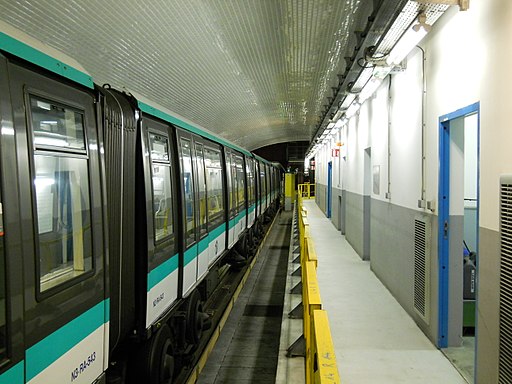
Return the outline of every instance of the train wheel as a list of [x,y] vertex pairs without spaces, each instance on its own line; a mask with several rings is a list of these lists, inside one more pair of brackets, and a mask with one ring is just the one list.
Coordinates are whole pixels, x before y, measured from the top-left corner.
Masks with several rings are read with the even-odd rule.
[[173,350],[172,336],[170,328],[165,323],[158,331],[149,344],[149,349],[146,355],[147,359],[146,363],[147,375],[150,384],[172,384],[175,365]]
[[203,310],[203,305],[199,291],[194,290],[187,300],[186,313],[186,338],[188,343],[192,345],[195,349],[198,345],[201,339],[202,333],[205,327],[208,317]]
[[237,252],[243,257],[246,259],[248,259],[250,255],[249,252],[248,244],[248,240],[247,235],[245,235],[240,238],[236,245]]

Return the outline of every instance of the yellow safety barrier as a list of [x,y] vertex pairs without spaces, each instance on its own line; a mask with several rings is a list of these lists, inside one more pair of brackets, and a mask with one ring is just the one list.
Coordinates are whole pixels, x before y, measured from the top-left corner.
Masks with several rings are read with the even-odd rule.
[[321,300],[316,271],[318,260],[310,234],[309,223],[307,217],[307,212],[302,205],[302,196],[299,192],[298,219],[300,249],[303,307],[303,333],[305,344],[306,370],[306,384],[340,383],[336,360],[326,312],[322,310]]
[[315,194],[315,184],[305,183],[303,184],[299,184],[298,187],[298,196],[300,196],[307,199],[314,198]]
[[311,380],[312,383],[340,383],[339,373],[338,372],[335,353],[330,330],[327,312],[323,310],[313,310],[313,319],[312,323],[313,330],[312,335],[313,339],[311,345],[311,353],[313,369],[311,372],[312,375]]

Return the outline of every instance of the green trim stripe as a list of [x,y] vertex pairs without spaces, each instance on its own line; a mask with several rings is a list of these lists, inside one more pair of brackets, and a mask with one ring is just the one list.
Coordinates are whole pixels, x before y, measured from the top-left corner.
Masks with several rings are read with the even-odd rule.
[[185,267],[187,265],[197,257],[197,246],[196,244],[184,252],[184,263]]
[[232,219],[234,220],[230,220],[229,223],[229,229],[231,229],[235,227],[236,223],[236,219]]
[[94,90],[94,85],[91,77],[87,74],[38,50],[24,43],[9,36],[2,32],[0,32],[0,49],[15,55],[34,64],[44,68],[48,70],[85,86]]
[[198,255],[201,254],[204,250],[208,249],[209,245],[209,236],[207,236],[199,242],[198,247]]
[[193,125],[189,123],[185,122],[178,118],[161,111],[156,108],[149,105],[141,101],[138,101],[138,105],[140,109],[144,112],[173,124],[185,129],[193,133],[200,135],[209,139],[213,141],[234,149],[238,151],[243,153],[248,156],[252,156],[250,152],[227,141],[221,138],[215,136],[208,132],[204,131],[200,128]]
[[178,269],[179,261],[178,254],[176,254],[149,272],[148,276],[147,285],[147,290],[148,292],[155,286],[164,279]]
[[105,301],[102,301],[48,336],[26,351],[26,381],[28,382],[73,348],[101,326],[104,324],[105,308]]
[[222,224],[211,231],[209,235],[210,241],[212,241],[224,233],[225,233],[225,228],[226,224],[224,221]]
[[23,384],[24,382],[24,361],[21,361],[0,376],[0,384]]
[[255,204],[253,205],[248,208],[248,212],[249,214],[253,212],[254,211],[255,211],[256,206]]

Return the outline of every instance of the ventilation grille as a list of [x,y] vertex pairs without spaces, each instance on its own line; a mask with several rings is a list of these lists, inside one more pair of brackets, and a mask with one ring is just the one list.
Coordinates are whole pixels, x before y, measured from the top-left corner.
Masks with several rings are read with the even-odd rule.
[[426,217],[415,218],[414,229],[414,307],[418,314],[428,323],[429,319],[430,265],[430,227]]
[[499,319],[500,323],[499,340],[499,383],[512,383],[512,177],[502,177],[501,181],[500,200],[500,217],[501,251],[500,282],[500,304]]

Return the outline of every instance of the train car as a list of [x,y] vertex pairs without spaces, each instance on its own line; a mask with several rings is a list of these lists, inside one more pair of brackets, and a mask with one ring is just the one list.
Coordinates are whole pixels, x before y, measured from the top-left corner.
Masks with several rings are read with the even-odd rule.
[[70,58],[57,58],[0,32],[0,183],[0,372],[0,383],[169,383],[189,355],[196,349],[210,321],[202,306],[218,280],[218,269],[245,262],[259,232],[257,223],[274,212],[276,194],[272,194],[271,172],[277,172],[271,164],[146,100],[107,86],[100,87]]

